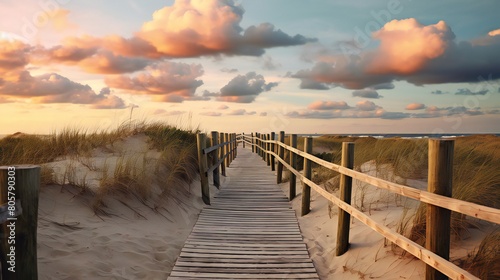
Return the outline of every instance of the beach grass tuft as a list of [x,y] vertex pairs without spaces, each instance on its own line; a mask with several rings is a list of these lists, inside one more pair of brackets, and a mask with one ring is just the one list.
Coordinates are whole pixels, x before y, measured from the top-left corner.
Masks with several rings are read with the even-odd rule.
[[[96,214],[108,214],[106,200],[118,196],[131,197],[145,203],[152,198],[156,200],[174,195],[175,191],[190,190],[185,188],[198,176],[198,168],[196,148],[196,134],[199,129],[183,129],[161,122],[133,121],[120,124],[115,129],[91,130],[79,127],[65,128],[47,135],[32,135],[19,133],[0,139],[0,165],[37,164],[42,166],[42,185],[74,186],[82,193],[89,194],[94,198],[90,205]],[[131,153],[119,149],[115,144],[135,135],[145,135],[151,156],[148,152],[138,153]],[[99,173],[98,187],[89,186],[87,176],[94,173]],[[65,166],[56,175],[52,162],[65,160]],[[94,160],[95,155],[103,152],[110,157],[101,164]]]

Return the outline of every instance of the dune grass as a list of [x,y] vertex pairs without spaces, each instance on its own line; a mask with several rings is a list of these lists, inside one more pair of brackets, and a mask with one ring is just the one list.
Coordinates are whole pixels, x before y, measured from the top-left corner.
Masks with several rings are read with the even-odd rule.
[[457,261],[459,265],[463,267],[481,279],[500,279],[500,229],[496,229],[485,237],[485,239],[481,242],[476,251],[469,255],[465,258]]
[[[373,161],[377,169],[377,176],[386,180],[404,184],[404,182],[398,182],[396,177],[401,177],[405,179],[426,179],[428,166],[428,139],[377,139],[368,137],[358,138],[335,136],[325,136],[314,139],[314,145],[319,151],[316,156],[335,163],[340,164],[341,158],[341,142],[355,142],[355,170],[359,168],[365,162]],[[500,139],[492,135],[474,135],[476,136],[457,137],[455,141],[453,173],[453,186],[452,197],[458,199],[492,207],[500,208]],[[477,254],[462,266],[480,277],[489,277],[498,271],[499,256],[498,252],[500,244],[499,233],[497,232],[485,239],[478,250]],[[398,223],[397,231],[422,245],[425,244],[426,208],[423,202],[417,208],[410,209],[404,204],[404,210],[401,219]],[[460,240],[470,237],[470,228],[477,228],[481,226],[477,219],[458,213],[452,213],[451,229],[455,240]],[[321,167],[316,167],[316,179],[312,181],[323,182],[330,192],[334,192],[336,188],[327,184],[338,174]],[[396,176],[384,176],[383,169],[389,165]],[[365,206],[362,202],[358,207],[365,211]],[[494,247],[496,251],[489,249]]]
[[[0,165],[31,164],[37,164],[42,166],[42,185],[55,185],[76,187],[81,194],[90,195],[94,199],[89,203],[96,214],[108,214],[105,209],[107,205],[106,200],[117,195],[131,197],[146,204],[148,200],[152,200],[153,207],[157,207],[162,198],[172,198],[175,192],[181,190],[195,179],[198,173],[197,167],[196,138],[197,129],[185,130],[161,122],[132,121],[121,124],[114,129],[89,131],[83,128],[68,128],[43,136],[18,134],[0,139]],[[130,153],[115,148],[116,143],[135,135],[147,135],[148,146],[153,155]],[[60,174],[56,174],[49,163],[66,159],[64,170],[59,170]],[[97,187],[89,187],[87,174],[100,173]],[[101,164],[95,163],[93,156],[103,153],[109,155],[110,159]]]

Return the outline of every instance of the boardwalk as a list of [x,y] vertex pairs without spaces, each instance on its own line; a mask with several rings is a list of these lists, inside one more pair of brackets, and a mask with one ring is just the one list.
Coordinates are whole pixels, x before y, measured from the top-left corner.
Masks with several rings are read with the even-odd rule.
[[295,214],[281,189],[275,184],[276,178],[273,173],[259,157],[247,149],[239,149],[238,156],[227,170],[228,179],[213,200],[211,206],[207,206],[202,212],[173,269],[169,279],[319,279],[301,235]]

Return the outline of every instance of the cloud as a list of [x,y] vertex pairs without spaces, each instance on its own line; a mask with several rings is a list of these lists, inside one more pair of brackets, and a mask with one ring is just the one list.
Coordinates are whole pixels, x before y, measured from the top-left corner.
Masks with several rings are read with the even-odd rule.
[[337,49],[313,49],[309,57],[315,64],[311,68],[298,71],[291,76],[301,80],[301,87],[311,86],[321,89],[337,86],[353,89],[375,88],[377,85],[391,83],[395,81],[405,81],[417,85],[451,83],[474,82],[484,81],[486,76],[494,80],[500,78],[500,58],[497,54],[500,44],[500,39],[491,39],[456,42],[454,32],[443,20],[435,24],[423,25],[413,18],[400,20],[394,20],[386,24],[379,30],[371,35],[378,43],[375,48],[352,52],[344,49],[344,53]]
[[465,88],[460,88],[462,89],[458,89],[458,91],[454,94],[457,95],[484,95],[488,93],[490,91],[486,90],[483,90],[475,92],[473,92],[469,89]]
[[145,71],[133,76],[128,76],[124,75],[113,77],[108,77],[104,80],[109,87],[126,90],[138,94],[143,94],[153,96],[154,101],[173,102],[182,102],[186,100],[197,100],[202,97],[195,96],[196,89],[203,84],[203,81],[196,79],[204,74],[203,67],[199,64],[190,64],[165,61],[145,67]]
[[434,90],[436,91],[432,91],[431,94],[435,94],[438,95],[442,94],[446,94],[449,92],[445,92],[440,90]]
[[444,21],[440,21],[436,24],[425,26],[412,18],[401,20],[394,20],[386,23],[382,29],[373,33],[373,38],[380,40],[380,45],[371,60],[367,65],[367,71],[371,73],[382,74],[389,73],[403,74],[408,74],[422,69],[427,62],[444,54],[444,53],[455,37],[452,31]]
[[230,68],[223,68],[219,71],[227,73],[234,73],[238,72],[238,70],[234,68],[228,69]]
[[384,112],[381,116],[380,115],[381,119],[385,119],[398,120],[407,118],[411,116],[410,114],[401,112]]
[[497,30],[493,30],[488,33],[488,35],[494,37],[492,36],[496,36],[500,35],[500,29],[495,29]]
[[377,84],[370,87],[370,88],[375,90],[384,89],[394,89],[395,87],[393,83],[380,83],[382,84]]
[[309,104],[308,108],[312,110],[332,110],[339,109],[339,110],[351,108],[347,105],[347,103],[343,101],[316,101],[310,104]]
[[24,100],[28,99],[35,103],[60,103],[83,104],[88,104],[91,108],[100,109],[121,109],[126,108],[125,102],[120,98],[111,94],[111,91],[107,88],[102,89],[100,93],[96,94],[90,86],[74,82],[67,78],[55,73],[48,73],[37,76],[33,76],[27,71],[24,70],[18,73],[18,77],[16,81],[4,81],[0,82],[0,97],[16,100]]
[[246,115],[247,113],[248,112],[244,109],[236,109],[238,110],[234,110],[227,114],[230,115],[234,115],[232,116],[241,115]]
[[243,103],[250,103],[254,101],[257,96],[263,92],[270,91],[274,87],[275,87],[279,84],[274,82],[267,83],[262,75],[257,74],[254,72],[250,72],[245,75],[239,75],[232,79],[228,84],[221,88],[219,97],[217,99],[221,101]]
[[329,111],[293,111],[286,113],[285,116],[292,118],[313,119],[327,119],[340,118],[341,116],[342,115],[337,112]]
[[200,115],[204,116],[208,116],[217,117],[223,115],[219,112],[201,112]]
[[[16,40],[0,39],[0,74],[6,74],[14,72],[22,69],[29,64],[29,55],[31,50],[30,46],[20,41]],[[5,78],[3,75],[0,78]]]
[[264,56],[263,60],[264,60],[263,64],[263,68],[266,70],[275,70],[281,66],[281,64],[277,62],[276,62],[271,58],[273,57],[268,56]]
[[[243,29],[240,25],[244,12],[243,8],[232,0],[216,0],[196,1],[178,0],[171,6],[167,6],[155,11],[151,20],[143,24],[141,28],[130,38],[126,38],[116,35],[97,37],[88,35],[77,37],[66,37],[61,44],[50,48],[38,46],[33,53],[32,63],[43,65],[54,63],[79,66],[87,72],[105,74],[130,73],[141,70],[154,61],[164,58],[233,55],[262,56],[267,48],[302,45],[317,40],[308,38],[298,34],[293,36],[287,34],[268,23],[264,23]],[[66,28],[72,25],[67,21],[68,11],[62,9],[57,11],[52,24],[58,28]],[[268,66],[272,65],[272,61],[268,61]],[[234,73],[234,69],[227,69]]]
[[194,1],[178,1],[174,2],[173,6],[168,6],[156,11],[153,15],[153,19],[143,25],[140,31],[135,35],[156,48],[157,54],[170,57],[194,57],[218,54],[259,56],[263,54],[265,48],[301,45],[314,40],[300,35],[291,36],[276,28],[271,23],[263,23],[257,26],[251,26],[244,30],[240,25],[245,10],[231,0],[221,1],[216,0]]
[[221,105],[216,109],[222,110],[225,110],[229,108],[227,105],[223,104]]
[[266,112],[262,112],[258,115],[264,117],[268,115],[268,113]]
[[377,106],[374,102],[366,100],[362,100],[364,101],[360,101],[356,104],[356,108],[361,111],[373,111],[377,109],[379,109],[382,107]]
[[63,45],[59,45],[48,49],[41,47],[37,47],[33,52],[32,59],[32,63],[40,65],[52,64],[54,63],[81,67],[84,70],[91,73],[106,74],[114,74],[129,73],[141,70],[153,62],[153,60],[148,58],[131,56],[125,51],[118,51],[119,48],[110,45],[109,40],[116,40],[114,39],[101,39],[88,36],[77,38],[68,38],[64,40]]
[[304,89],[322,90],[326,90],[330,89],[330,86],[326,85],[325,83],[317,82],[311,79],[306,78],[302,78],[300,83],[299,88]]
[[129,73],[138,71],[143,69],[152,62],[151,60],[142,58],[127,57],[119,55],[116,55],[109,51],[101,50],[93,55],[79,62],[78,65],[83,69],[90,73],[107,74],[114,74]]
[[168,111],[164,109],[158,109],[153,112],[153,115],[160,115],[169,116],[180,115],[185,113],[185,111],[180,111],[176,110],[172,111]]
[[419,103],[410,103],[412,104],[408,104],[405,108],[407,110],[419,110],[424,109],[426,108],[425,104]]
[[357,97],[367,98],[376,99],[382,98],[382,97],[376,90],[372,89],[362,89],[360,90],[356,90],[352,92],[352,96]]

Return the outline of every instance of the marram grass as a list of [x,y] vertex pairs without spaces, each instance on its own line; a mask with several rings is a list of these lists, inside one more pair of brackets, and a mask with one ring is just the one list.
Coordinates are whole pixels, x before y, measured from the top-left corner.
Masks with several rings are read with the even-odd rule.
[[[0,165],[29,164],[37,164],[42,166],[42,185],[60,185],[64,187],[70,186],[81,194],[89,195],[93,198],[89,205],[98,214],[109,214],[106,210],[106,200],[118,195],[134,198],[144,203],[154,204],[150,207],[158,207],[164,198],[175,199],[175,192],[181,191],[198,176],[196,145],[196,137],[197,129],[185,130],[163,123],[157,122],[136,121],[123,123],[114,129],[96,131],[92,131],[82,128],[68,128],[43,136],[18,134],[0,139]],[[115,150],[114,144],[129,137],[141,134],[147,136],[148,145],[151,150],[156,152],[157,156],[150,157],[146,154],[129,154],[125,151],[119,151]],[[106,161],[101,165],[94,162],[92,158],[97,149],[119,156],[113,163]],[[55,175],[50,162],[69,158],[69,162],[59,174]],[[97,189],[89,186],[87,180],[87,173],[100,173],[99,183]],[[85,175],[77,176],[77,166],[79,172]]]

